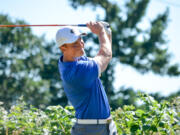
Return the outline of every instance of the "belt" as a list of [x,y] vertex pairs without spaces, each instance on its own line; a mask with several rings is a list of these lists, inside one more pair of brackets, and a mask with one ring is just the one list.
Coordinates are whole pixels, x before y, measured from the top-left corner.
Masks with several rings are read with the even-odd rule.
[[81,124],[109,124],[112,120],[112,118],[110,117],[106,119],[76,119],[76,123]]

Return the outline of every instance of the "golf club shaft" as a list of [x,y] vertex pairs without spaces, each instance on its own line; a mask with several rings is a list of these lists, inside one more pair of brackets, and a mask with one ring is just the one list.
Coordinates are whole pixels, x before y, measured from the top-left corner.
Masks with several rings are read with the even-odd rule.
[[[19,25],[0,25],[0,29],[2,27],[45,27],[58,26],[72,26],[83,27],[87,27],[87,25],[85,24],[46,24],[32,25],[21,24]],[[111,26],[107,26],[108,28]]]
[[42,24],[38,25],[28,25],[22,24],[24,25],[0,25],[0,27],[43,27],[56,26],[74,26],[83,27],[87,27],[87,25],[85,24],[50,24],[40,25]]

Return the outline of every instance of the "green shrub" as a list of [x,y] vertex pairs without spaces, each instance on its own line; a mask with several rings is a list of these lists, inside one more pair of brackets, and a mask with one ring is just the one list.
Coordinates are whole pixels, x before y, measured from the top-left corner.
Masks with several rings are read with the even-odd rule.
[[19,134],[26,135],[49,135],[54,134],[52,135],[57,135],[61,134],[62,135],[66,135],[70,134],[70,130],[72,126],[72,120],[74,117],[74,110],[72,106],[68,106],[64,108],[60,106],[50,106],[48,107],[43,111],[32,106],[29,107],[29,110],[27,106],[24,102],[19,102],[17,106],[12,106],[8,113],[3,107],[0,107],[0,134],[13,135],[21,135]]
[[180,98],[176,98],[172,104],[164,100],[161,104],[156,101],[151,97],[146,94],[139,93],[139,98],[144,102],[141,106],[141,108],[137,109],[133,106],[124,106],[123,108],[119,108],[113,112],[112,113],[113,118],[115,121],[117,125],[119,134],[124,134],[143,135],[176,135],[179,133],[180,127],[180,102]]
[[[138,109],[133,106],[123,106],[123,108],[119,108],[112,112],[112,116],[117,126],[118,132],[120,134],[127,135],[131,134],[132,135],[168,135],[166,134],[174,135],[179,134],[180,126],[180,98],[176,98],[172,103],[166,101],[159,103],[151,97],[146,94],[139,93],[139,99],[144,102]],[[12,106],[10,110],[8,111],[3,108],[2,102],[0,102],[0,134],[5,135],[70,135],[71,128],[76,119],[74,117],[75,113],[73,106],[67,106],[64,108],[60,106],[50,106],[43,110],[37,109],[32,106],[28,106],[21,98],[16,105]]]

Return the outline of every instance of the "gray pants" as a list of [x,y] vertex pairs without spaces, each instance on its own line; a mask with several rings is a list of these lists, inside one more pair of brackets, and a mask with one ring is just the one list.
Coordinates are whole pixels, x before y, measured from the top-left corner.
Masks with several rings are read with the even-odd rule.
[[109,135],[109,124],[79,124],[75,123],[73,127],[72,126],[71,135]]

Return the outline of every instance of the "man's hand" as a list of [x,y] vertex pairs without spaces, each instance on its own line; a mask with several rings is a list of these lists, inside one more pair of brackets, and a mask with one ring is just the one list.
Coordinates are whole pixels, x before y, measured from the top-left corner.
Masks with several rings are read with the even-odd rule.
[[100,22],[90,22],[86,24],[87,26],[91,31],[93,33],[99,36],[101,33],[105,32],[105,30],[103,24]]
[[107,27],[110,25],[106,22],[101,21],[99,22],[90,22],[86,24],[89,29],[90,29],[92,33],[97,34],[95,35],[99,36],[105,32],[107,35],[111,43],[112,43],[112,33],[110,27]]

